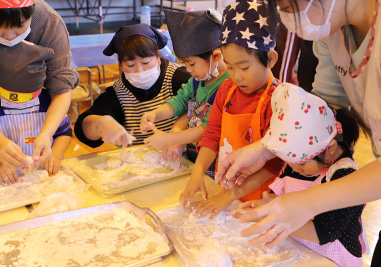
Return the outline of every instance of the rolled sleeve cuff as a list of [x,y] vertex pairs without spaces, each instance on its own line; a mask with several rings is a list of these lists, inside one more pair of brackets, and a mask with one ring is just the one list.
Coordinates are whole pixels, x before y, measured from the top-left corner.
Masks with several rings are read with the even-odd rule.
[[53,96],[61,94],[69,91],[75,88],[79,83],[79,76],[78,72],[74,69],[70,68],[64,68],[60,70],[60,71],[53,75],[49,77],[45,83],[45,87],[46,87],[50,95]]

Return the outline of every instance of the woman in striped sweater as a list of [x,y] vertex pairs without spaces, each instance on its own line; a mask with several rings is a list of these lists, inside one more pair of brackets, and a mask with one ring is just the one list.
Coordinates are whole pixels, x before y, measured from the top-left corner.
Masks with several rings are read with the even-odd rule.
[[[159,50],[167,44],[167,38],[151,26],[144,24],[121,27],[103,52],[107,57],[117,53],[123,76],[97,98],[92,107],[79,116],[75,126],[75,133],[80,141],[91,147],[98,147],[104,143],[126,146],[131,143],[132,139],[128,132],[132,131],[135,139],[132,144],[141,144],[148,135],[141,132],[139,128],[140,120],[143,114],[157,108],[165,101],[176,95],[177,91],[190,77],[186,70],[160,57]],[[163,131],[170,130],[176,118],[172,118],[162,121],[155,126]]]

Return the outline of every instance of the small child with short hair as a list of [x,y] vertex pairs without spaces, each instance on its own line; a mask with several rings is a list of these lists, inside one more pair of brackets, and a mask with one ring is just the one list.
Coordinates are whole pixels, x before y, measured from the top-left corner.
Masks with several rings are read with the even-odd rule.
[[[155,134],[144,140],[146,146],[158,150],[162,150],[163,160],[179,162],[183,151],[183,145],[187,145],[188,158],[194,161],[197,155],[194,144],[200,141],[204,132],[204,128],[208,123],[208,118],[210,110],[219,87],[222,82],[229,77],[226,66],[223,60],[219,42],[221,19],[217,16],[222,16],[215,11],[185,12],[173,12],[165,10],[168,28],[173,44],[174,51],[177,57],[183,61],[187,70],[192,76],[187,83],[183,84],[177,95],[158,108],[145,114],[142,118],[140,126],[142,131],[153,130]],[[181,116],[187,114],[187,124],[181,123],[182,117],[169,133],[157,130],[154,124],[164,119]]]
[[243,185],[233,189],[224,189],[217,195],[207,200],[207,192],[204,181],[204,173],[218,155],[218,162],[222,161],[234,150],[260,140],[264,135],[269,125],[272,113],[270,103],[272,93],[280,83],[272,74],[271,69],[277,61],[277,54],[274,50],[275,45],[276,25],[268,21],[266,4],[262,2],[248,1],[237,1],[225,8],[223,15],[222,33],[220,38],[224,60],[231,78],[224,81],[221,85],[215,99],[203,137],[198,146],[199,153],[189,181],[185,189],[180,196],[180,202],[183,207],[188,207],[195,194],[200,191],[206,200],[193,207],[198,217],[202,217],[210,213],[212,217],[229,206],[233,201],[239,198],[245,200],[260,199],[263,192],[269,191],[268,186],[279,173],[283,165],[282,161],[278,159],[271,160],[260,170],[247,179]]
[[[270,123],[270,127],[262,140],[262,144],[276,155],[287,163],[283,173],[269,186],[276,195],[280,195],[292,192],[304,190],[313,186],[339,179],[357,170],[359,166],[353,161],[353,154],[351,149],[358,139],[360,134],[360,128],[365,134],[367,128],[355,113],[347,109],[333,111],[323,99],[307,92],[296,85],[285,83],[279,86],[274,92],[271,102],[273,113]],[[359,205],[351,207],[326,212],[316,216],[292,234],[296,240],[318,253],[330,259],[340,266],[362,266],[362,255],[367,247],[366,236],[362,224],[361,215],[365,205]],[[253,207],[257,204],[253,201],[242,204],[241,209]]]

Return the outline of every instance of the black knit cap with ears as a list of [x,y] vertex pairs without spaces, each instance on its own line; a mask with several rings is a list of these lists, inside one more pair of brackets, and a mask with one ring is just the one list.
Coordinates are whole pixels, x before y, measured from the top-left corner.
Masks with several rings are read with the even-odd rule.
[[166,19],[170,35],[172,40],[174,52],[176,56],[181,58],[186,57],[199,55],[213,50],[220,46],[219,38],[221,33],[221,22],[216,21],[216,19],[210,11],[182,12],[178,12],[165,10]]
[[167,37],[162,34],[154,28],[146,24],[142,23],[137,25],[125,26],[121,27],[115,34],[113,38],[107,47],[103,50],[103,54],[107,56],[111,56],[115,53],[117,53],[120,46],[123,41],[127,38],[134,35],[139,35],[144,36],[150,39],[155,43],[160,50],[166,46],[168,41]]

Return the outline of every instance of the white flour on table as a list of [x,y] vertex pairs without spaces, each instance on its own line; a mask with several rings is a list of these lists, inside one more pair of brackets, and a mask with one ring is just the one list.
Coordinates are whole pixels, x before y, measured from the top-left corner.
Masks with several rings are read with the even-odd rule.
[[7,234],[0,235],[0,266],[38,266],[42,267],[49,266],[61,267],[68,266],[111,266],[115,267],[124,266],[169,253],[170,248],[165,238],[153,230],[153,228],[130,212],[122,208],[116,208],[107,212],[97,212],[93,214],[64,221],[53,222],[46,225]]
[[248,224],[241,224],[226,211],[221,212],[216,218],[210,221],[205,218],[194,220],[188,211],[183,210],[181,207],[175,207],[166,210],[162,210],[157,212],[165,226],[168,235],[172,241],[176,250],[187,264],[187,266],[198,267],[209,266],[213,267],[248,266],[292,266],[298,261],[300,254],[299,250],[289,241],[287,240],[277,247],[270,250],[263,247],[249,247],[248,240],[252,238],[244,238],[240,236],[240,231],[251,226]]

